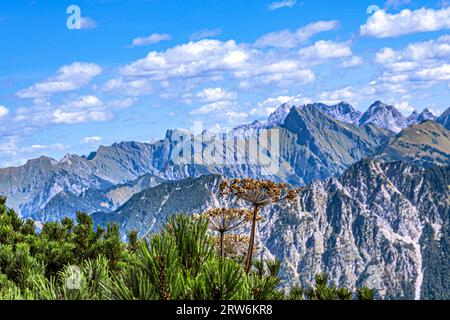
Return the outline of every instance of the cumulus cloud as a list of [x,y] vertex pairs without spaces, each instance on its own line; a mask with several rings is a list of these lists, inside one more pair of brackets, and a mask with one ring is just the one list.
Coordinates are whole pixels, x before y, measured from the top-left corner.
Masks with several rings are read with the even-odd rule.
[[67,149],[69,146],[59,143],[56,143],[48,145],[43,145],[37,144],[26,147],[20,148],[20,152],[24,152],[43,151],[59,150],[60,151]]
[[89,17],[85,16],[87,17],[81,17],[81,21],[80,28],[83,29],[93,29],[97,27],[98,25],[96,21],[93,18]]
[[107,81],[103,88],[104,91],[109,92],[114,92],[122,94],[125,94],[129,96],[134,96],[147,95],[153,92],[153,88],[149,80],[145,79],[136,79],[128,80],[121,77],[117,77],[119,78],[114,78]]
[[140,37],[133,39],[132,43],[130,47],[142,46],[154,44],[164,41],[172,40],[170,39],[172,38],[170,34],[166,34],[154,33],[150,35],[145,37]]
[[9,114],[9,109],[4,106],[5,105],[0,105],[0,119],[4,117]]
[[65,104],[57,108],[52,114],[51,122],[58,124],[70,124],[92,122],[103,122],[112,118],[112,115],[110,111],[105,109],[103,102],[98,98],[91,95],[82,96],[77,99],[69,101]]
[[412,113],[416,108],[412,106],[410,102],[406,100],[401,100],[403,101],[395,102],[391,103],[396,106],[396,108],[402,112],[402,113],[407,114]]
[[162,83],[170,81],[183,80],[187,81],[208,80],[240,79],[240,89],[248,89],[256,86],[272,84],[279,86],[285,86],[293,83],[302,84],[313,82],[315,78],[314,73],[303,66],[298,56],[294,59],[279,60],[279,56],[266,55],[258,50],[236,42],[232,40],[224,42],[217,40],[203,40],[196,42],[191,42],[171,48],[163,52],[152,51],[144,58],[136,61],[122,68],[121,72],[124,76],[135,77],[141,77]]
[[425,80],[438,81],[450,81],[450,64],[444,64],[438,67],[421,69],[414,74],[417,78]]
[[295,6],[297,2],[296,0],[282,0],[284,1],[273,2],[268,6],[269,10],[274,11],[283,8],[291,8]]
[[238,45],[232,40],[226,42],[222,42],[217,40],[202,40],[197,42],[190,42],[186,44],[176,46],[163,52],[152,51],[144,58],[136,61],[122,68],[120,72],[124,75],[131,76],[146,76],[151,79],[156,80],[166,80],[170,78],[180,78],[197,77],[202,76],[223,70],[232,70],[244,64],[249,59],[249,53],[242,47]]
[[436,39],[422,42],[409,43],[403,50],[397,50],[387,47],[380,50],[375,57],[375,62],[382,67],[382,75],[380,78],[381,82],[393,84],[397,87],[402,86],[403,90],[407,91],[407,86],[426,86],[438,82],[450,80],[450,35],[445,35]]
[[239,84],[239,88],[243,90],[248,90],[257,87],[272,85],[285,88],[294,85],[304,85],[315,81],[316,78],[315,73],[308,69],[303,69],[301,61],[291,60],[284,60],[266,65],[255,66],[252,68],[236,73],[236,76],[247,80],[242,80]]
[[110,113],[102,111],[65,111],[58,109],[53,113],[53,123],[60,124],[71,124],[91,122],[103,122],[111,119],[113,117]]
[[339,22],[334,20],[335,21],[318,21],[307,25],[294,31],[286,30],[275,32],[269,33],[263,36],[256,41],[255,44],[256,47],[266,47],[289,48],[294,48],[299,46],[307,41],[316,34],[337,29],[339,26]]
[[339,89],[332,91],[328,91],[322,92],[319,96],[319,102],[332,105],[341,102],[341,101],[352,102],[356,95],[353,88],[351,87],[344,87],[346,88]]
[[251,109],[250,114],[251,115],[265,118],[275,112],[278,107],[283,104],[287,104],[291,106],[301,106],[312,102],[312,100],[301,95],[290,96],[286,96],[282,95],[284,96],[271,97],[257,104],[257,107]]
[[40,156],[45,153],[56,151],[64,151],[69,150],[70,146],[62,143],[40,144],[27,145],[29,144],[20,145],[16,136],[12,138],[8,138],[0,142],[0,152],[2,155],[2,167],[18,166],[22,165],[27,162],[31,158],[35,158]]
[[348,43],[338,43],[331,41],[319,40],[314,45],[304,48],[300,49],[299,54],[302,58],[310,60],[324,60],[348,57],[352,55],[352,51]]
[[197,93],[196,97],[202,101],[203,102],[214,102],[224,100],[232,100],[236,99],[237,95],[235,92],[229,92],[223,89],[223,88],[218,87],[216,88],[207,88],[198,93]]
[[363,58],[362,58],[358,56],[354,56],[344,61],[339,65],[343,68],[353,68],[362,65],[364,62]]
[[397,14],[390,14],[383,10],[379,10],[369,17],[366,23],[360,27],[360,35],[381,38],[396,37],[413,33],[437,31],[441,30],[450,29],[450,7],[447,8],[437,9],[431,9],[423,8],[415,10],[406,9]]
[[223,113],[226,111],[228,111],[235,106],[235,103],[230,101],[218,101],[212,103],[206,104],[198,108],[191,111],[190,114],[191,115],[197,116],[202,115],[206,115],[212,113],[220,112]]
[[387,9],[392,8],[396,9],[404,5],[412,3],[411,2],[411,0],[387,0],[384,5],[384,8]]
[[85,137],[80,140],[80,144],[85,145],[90,145],[97,144],[101,143],[102,139],[101,137],[97,136],[88,136],[90,137]]
[[73,91],[78,89],[86,85],[95,77],[102,73],[102,69],[97,65],[92,63],[78,62],[71,63],[73,64],[62,66],[58,71],[58,75],[45,81],[37,83],[30,87],[20,91],[16,94],[21,98],[40,98],[51,95],[55,93]]

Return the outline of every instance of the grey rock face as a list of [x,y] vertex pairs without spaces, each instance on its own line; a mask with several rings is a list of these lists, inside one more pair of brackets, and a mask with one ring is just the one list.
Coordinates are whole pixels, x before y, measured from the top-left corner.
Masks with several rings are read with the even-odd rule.
[[340,122],[322,113],[320,109],[313,105],[308,105],[301,108],[292,109],[281,128],[285,130],[282,136],[282,158],[291,164],[297,176],[302,178],[302,182],[306,184],[315,180],[321,180],[341,173],[352,164],[370,155],[379,144],[391,137],[391,132],[369,125],[362,127]]
[[398,133],[403,129],[407,127],[407,120],[394,106],[385,104],[380,101],[377,101],[370,106],[370,107],[362,116],[359,121],[360,125],[372,124],[380,128],[382,128]]
[[95,224],[106,225],[110,222],[117,223],[124,234],[131,230],[137,230],[142,238],[147,234],[155,232],[167,221],[168,217],[175,214],[184,213],[192,215],[201,213],[212,207],[217,207],[225,204],[217,196],[219,189],[219,184],[222,178],[220,175],[208,175],[197,178],[191,178],[163,183],[155,187],[147,189],[134,195],[129,201],[112,213],[99,212],[92,214]]
[[[436,298],[435,290],[441,293],[440,298],[448,298],[450,286],[447,279],[449,275],[448,264],[434,269],[439,269],[438,273],[431,271],[430,266],[449,258],[448,251],[449,192],[448,187],[450,181],[449,168],[436,167],[428,170],[402,163],[382,164],[370,161],[364,161],[353,166],[339,178],[313,184],[304,192],[295,206],[286,210],[272,210],[269,214],[270,225],[262,229],[261,236],[270,252],[274,253],[285,262],[285,269],[288,281],[295,279],[301,283],[311,282],[314,273],[325,272],[332,275],[334,283],[352,287],[364,285],[375,288],[380,296],[385,298],[402,299]],[[436,252],[434,257],[427,256],[428,247],[441,248],[439,256]]]
[[407,125],[410,126],[415,124],[419,124],[425,121],[430,120],[436,120],[436,116],[427,108],[421,113],[416,112],[418,111],[414,111],[407,119]]
[[437,122],[444,126],[447,130],[450,130],[450,109],[449,107],[437,120]]
[[[325,271],[334,283],[351,287],[366,286],[376,288],[380,297],[398,299],[448,299],[450,290],[449,245],[449,205],[450,167],[436,167],[425,169],[403,162],[387,163],[365,160],[354,165],[340,177],[310,184],[299,196],[295,203],[286,207],[276,206],[268,209],[263,213],[265,222],[260,225],[258,238],[266,255],[274,256],[283,261],[283,279],[286,286],[296,284],[307,285],[312,283],[314,275]],[[235,203],[222,203],[217,194],[220,176],[206,176],[199,178],[166,183],[135,195],[124,205],[113,213],[97,213],[93,215],[95,222],[104,225],[111,221],[119,224],[123,232],[138,230],[141,236],[154,232],[166,221],[168,216],[176,213],[195,214],[217,206],[235,206]]]
[[105,211],[110,212],[115,210],[126,202],[135,194],[144,190],[158,185],[165,180],[153,176],[149,174],[147,174],[127,184],[120,184],[103,190],[95,189],[89,189],[79,195],[75,195],[69,191],[62,191],[55,196],[41,209],[33,213],[29,217],[39,222],[59,221],[66,217],[76,219],[76,213],[79,211],[89,214],[99,211]]
[[319,108],[322,112],[326,114],[332,118],[345,123],[354,124],[358,124],[359,121],[362,115],[362,113],[353,108],[350,104],[343,102],[338,103],[340,104],[333,105],[331,106],[323,104],[313,104],[314,107]]

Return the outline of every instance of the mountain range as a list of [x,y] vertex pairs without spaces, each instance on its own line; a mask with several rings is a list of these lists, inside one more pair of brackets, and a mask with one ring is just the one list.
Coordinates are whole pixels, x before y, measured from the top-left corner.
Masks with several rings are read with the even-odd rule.
[[[448,299],[450,291],[450,271],[449,206],[450,168],[437,166],[427,169],[405,162],[383,163],[371,160],[364,160],[352,166],[340,176],[314,182],[306,187],[293,205],[272,207],[263,213],[265,220],[259,231],[259,238],[264,256],[275,257],[284,262],[282,273],[285,285],[293,284],[310,285],[317,273],[326,272],[334,283],[351,287],[368,286],[377,289],[379,297],[398,299]],[[123,233],[138,229],[141,237],[154,232],[174,213],[197,214],[218,206],[234,206],[238,204],[223,202],[219,196],[219,184],[222,178],[218,174],[172,182],[167,182],[134,195],[128,202],[113,212],[93,213],[94,222],[104,226],[112,222],[119,225]]]
[[[205,174],[220,174],[226,177],[246,177],[259,178],[262,174],[261,168],[254,164],[232,164],[215,166],[199,164],[178,164],[173,162],[173,155],[181,142],[177,139],[180,135],[177,130],[168,130],[164,139],[151,143],[125,142],[114,144],[108,147],[102,146],[96,151],[87,156],[67,155],[60,161],[45,157],[29,161],[21,167],[0,169],[0,193],[8,198],[8,205],[15,209],[25,217],[32,217],[40,220],[57,219],[61,214],[70,216],[74,214],[75,206],[65,208],[64,203],[73,203],[90,213],[102,209],[112,210],[124,202],[114,204],[115,200],[104,201],[112,189],[124,184],[129,184],[145,175],[149,175],[157,181],[182,179],[189,177],[198,177]],[[280,171],[266,178],[301,185],[341,174],[352,164],[360,160],[372,156],[381,148],[379,158],[403,159],[400,155],[394,155],[400,144],[404,144],[405,137],[396,140],[397,144],[393,149],[391,144],[385,145],[396,135],[393,131],[411,121],[413,114],[408,121],[393,107],[377,101],[364,113],[357,112],[350,104],[342,102],[336,105],[313,104],[297,107],[283,104],[272,114],[266,122],[241,126],[234,129],[231,136],[242,135],[263,129],[278,128],[280,133]],[[432,144],[434,155],[440,153],[438,161],[445,164],[447,144],[443,144],[435,150]],[[448,109],[436,121],[444,126],[449,127],[450,118]],[[427,110],[415,118],[417,124],[421,120],[426,119],[431,113]],[[413,143],[418,140],[412,135]],[[404,147],[399,154],[406,152]]]
[[[119,224],[123,237],[129,230],[138,230],[140,237],[154,232],[174,213],[196,214],[213,207],[238,205],[234,203],[223,203],[217,193],[220,179],[237,177],[264,178],[306,187],[295,204],[285,208],[276,206],[263,213],[267,221],[258,230],[263,255],[283,260],[283,278],[286,286],[293,283],[309,285],[317,272],[327,272],[334,283],[353,287],[365,285],[376,288],[381,298],[427,299],[450,298],[449,268],[450,132],[450,108],[437,118],[428,110],[405,117],[393,106],[376,101],[363,114],[344,101],[333,106],[317,103],[300,106],[282,105],[266,120],[238,126],[226,134],[217,136],[206,131],[202,133],[203,147],[212,147],[216,137],[223,137],[229,141],[275,128],[279,134],[278,171],[267,175],[263,167],[255,163],[181,163],[174,160],[181,150],[196,148],[194,140],[179,139],[187,133],[180,130],[168,130],[164,139],[150,143],[124,142],[102,147],[87,156],[68,155],[59,161],[46,157],[31,160],[19,167],[0,169],[0,193],[8,198],[7,204],[17,210],[23,218],[31,218],[39,222],[58,221],[65,217],[74,218],[77,210],[92,214],[96,224],[105,225],[111,222]],[[231,147],[227,144],[220,155],[228,161]]]

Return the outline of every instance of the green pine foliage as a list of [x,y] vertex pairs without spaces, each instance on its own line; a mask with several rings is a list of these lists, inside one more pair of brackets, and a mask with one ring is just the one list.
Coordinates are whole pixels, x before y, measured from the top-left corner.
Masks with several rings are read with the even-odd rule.
[[317,276],[315,288],[306,289],[294,286],[288,293],[281,289],[278,275],[282,264],[278,261],[255,261],[248,275],[241,260],[221,257],[215,249],[213,238],[209,232],[207,219],[193,219],[183,215],[177,215],[171,218],[158,234],[142,240],[138,238],[137,232],[129,232],[126,242],[122,241],[118,226],[110,225],[105,228],[95,227],[91,217],[78,212],[76,222],[66,218],[60,222],[45,223],[39,231],[33,221],[24,221],[12,210],[6,207],[4,198],[0,198],[0,300],[183,300],[187,299],[208,300],[274,300],[289,299],[293,300],[312,299],[374,299],[373,291],[363,288],[354,294],[348,290],[328,287],[326,276]]

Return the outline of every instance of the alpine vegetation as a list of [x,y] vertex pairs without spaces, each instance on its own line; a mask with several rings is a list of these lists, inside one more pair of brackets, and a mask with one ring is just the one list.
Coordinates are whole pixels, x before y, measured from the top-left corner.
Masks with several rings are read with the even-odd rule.
[[61,222],[51,222],[44,224],[41,231],[37,233],[33,220],[22,221],[13,210],[6,207],[4,197],[0,201],[0,299],[13,300],[226,300],[243,300],[313,299],[330,300],[373,299],[373,291],[363,288],[353,293],[347,289],[328,286],[325,276],[318,276],[317,287],[300,289],[296,288],[289,292],[280,289],[279,271],[281,262],[274,260],[254,261],[248,273],[239,259],[221,256],[214,248],[213,236],[208,232],[210,221],[203,217],[195,219],[182,215],[171,216],[160,232],[140,241],[132,231],[128,235],[128,242],[121,242],[117,225],[109,225],[107,229],[93,226],[92,219],[84,213],[78,213],[76,222],[66,218]]

